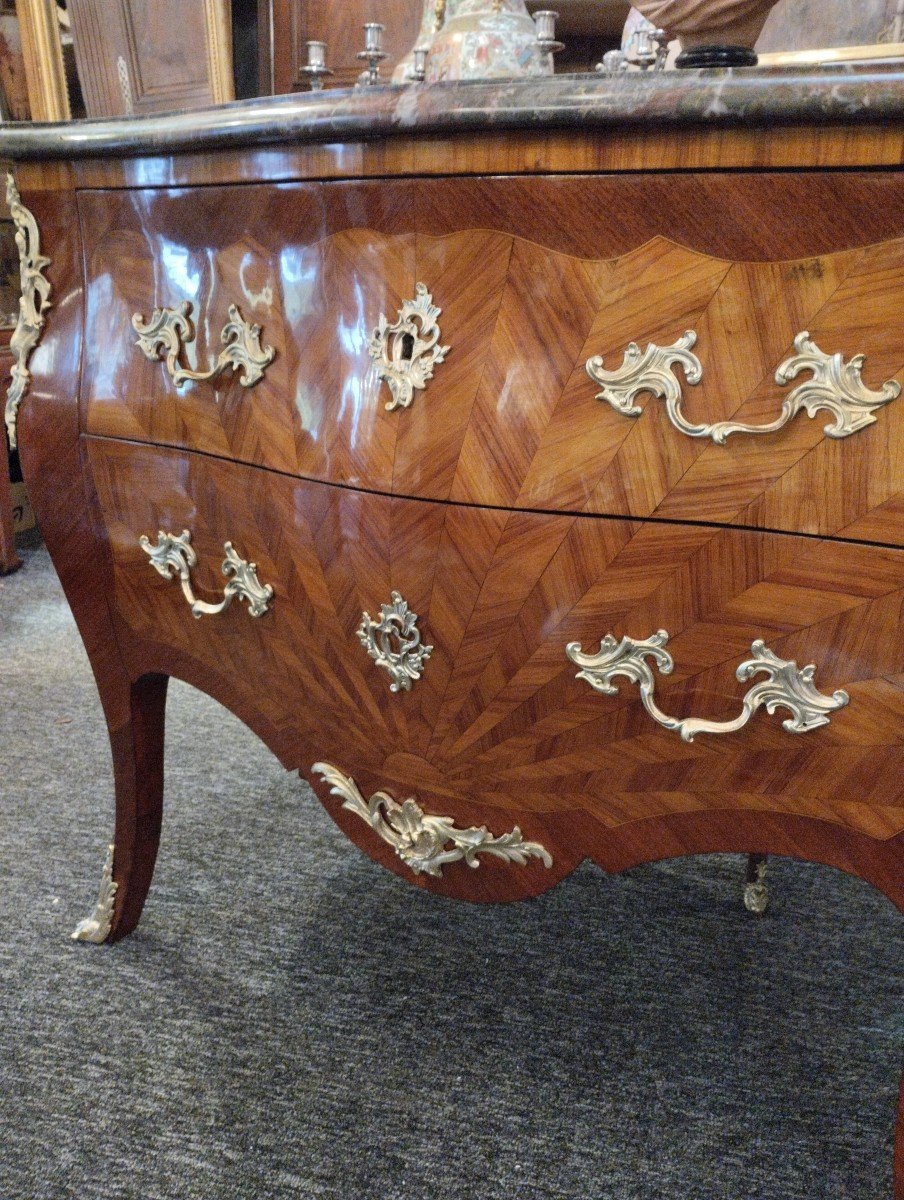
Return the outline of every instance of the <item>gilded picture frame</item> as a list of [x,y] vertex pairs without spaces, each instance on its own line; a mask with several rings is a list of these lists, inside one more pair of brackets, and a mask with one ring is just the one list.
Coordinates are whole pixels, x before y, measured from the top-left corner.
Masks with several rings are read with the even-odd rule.
[[16,12],[18,16],[31,116],[34,121],[58,121],[71,119],[71,110],[65,72],[57,0],[16,0]]

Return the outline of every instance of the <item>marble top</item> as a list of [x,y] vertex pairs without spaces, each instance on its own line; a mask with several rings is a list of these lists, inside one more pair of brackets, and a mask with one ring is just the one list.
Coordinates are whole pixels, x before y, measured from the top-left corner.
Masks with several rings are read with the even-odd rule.
[[246,101],[190,112],[105,120],[0,125],[0,155],[14,160],[163,154],[231,147],[353,141],[422,134],[453,134],[487,130],[601,129],[622,127],[689,128],[713,126],[767,127],[792,124],[904,124],[904,69],[896,66],[834,66],[804,69],[741,69],[645,73],[560,75],[550,78],[393,86],[301,93]]

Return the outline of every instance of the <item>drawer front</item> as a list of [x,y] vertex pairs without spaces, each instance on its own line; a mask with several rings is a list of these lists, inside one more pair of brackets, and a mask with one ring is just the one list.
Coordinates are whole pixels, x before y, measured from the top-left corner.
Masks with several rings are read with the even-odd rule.
[[[88,273],[86,391],[89,432],[182,447],[317,479],[421,498],[523,509],[708,521],[902,544],[904,517],[904,330],[904,201],[896,174],[677,176],[396,181],[376,184],[303,184],[81,193],[80,205]],[[167,368],[165,339],[136,346],[136,331],[150,327],[155,309],[192,309]],[[262,364],[251,381],[230,357],[237,344]],[[208,372],[219,366],[215,379],[173,379],[174,371]]]
[[[549,850],[562,870],[617,832],[657,819],[719,813],[807,817],[884,841],[904,830],[904,552],[790,536],[580,516],[541,516],[366,495],[200,457],[89,439],[89,454],[116,566],[112,605],[132,672],[163,671],[186,679],[214,695],[256,729],[286,765],[310,777],[315,763],[326,763],[354,782],[365,800],[382,788],[398,801],[412,796],[425,812],[500,835],[515,828]],[[181,538],[187,530],[194,555],[187,588],[155,569],[151,553],[162,533]],[[219,611],[233,571],[221,572],[227,542],[269,593],[257,617],[246,594]],[[457,863],[430,885],[477,896],[506,864],[480,875]],[[330,808],[357,842],[375,853],[378,834],[332,798]],[[621,671],[594,671],[591,663],[608,645],[619,647]],[[522,869],[544,875],[544,863],[532,861]],[[782,722],[803,723],[808,732],[791,732]],[[653,705],[640,696],[645,674]],[[652,644],[631,650],[624,637]],[[192,616],[197,599],[209,610]]]

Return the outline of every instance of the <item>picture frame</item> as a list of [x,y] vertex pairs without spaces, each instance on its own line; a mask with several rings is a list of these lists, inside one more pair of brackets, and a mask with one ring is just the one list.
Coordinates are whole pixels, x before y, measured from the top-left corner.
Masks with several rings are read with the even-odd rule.
[[66,78],[57,1],[53,0],[16,0],[15,10],[18,16],[30,107],[32,119],[38,121],[59,121],[71,119],[71,110]]

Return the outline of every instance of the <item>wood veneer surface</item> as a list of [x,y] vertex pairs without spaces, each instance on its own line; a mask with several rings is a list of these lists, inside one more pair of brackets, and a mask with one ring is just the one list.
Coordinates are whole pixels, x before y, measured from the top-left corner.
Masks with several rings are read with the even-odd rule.
[[[104,350],[86,361],[87,429],[96,434],[183,447],[295,474],[394,494],[504,507],[716,522],[899,544],[904,536],[904,458],[891,450],[904,436],[904,399],[879,409],[875,424],[841,441],[824,435],[830,414],[800,415],[777,434],[733,436],[725,446],[687,437],[670,424],[661,401],[645,395],[643,416],[632,420],[599,401],[584,364],[595,354],[617,368],[629,343],[667,345],[694,328],[704,380],[683,390],[690,420],[770,422],[790,389],[777,386],[773,375],[803,330],[827,353],[865,354],[864,379],[874,390],[890,379],[904,380],[904,196],[895,173],[810,176],[719,175],[424,181],[84,193],[79,198],[88,272],[87,342]],[[173,386],[160,362],[149,362],[134,345],[131,316],[190,299],[198,323],[197,361],[215,358],[230,303],[236,302],[278,352],[263,381],[249,390],[229,375],[218,385]],[[374,373],[366,342],[381,313],[392,319],[422,280],[441,309],[441,340],[452,350],[408,410],[386,411],[387,390]]]
[[[904,806],[901,801],[903,550],[704,525],[677,506],[674,524],[632,516],[517,511],[538,452],[500,463],[477,485],[508,488],[499,507],[451,502],[470,421],[435,419],[438,452],[426,456],[435,500],[394,498],[298,479],[296,425],[286,442],[284,394],[261,390],[256,414],[230,393],[182,396],[179,439],[202,450],[208,437],[225,448],[201,454],[142,443],[144,419],[172,429],[173,409],[151,363],[144,383],[124,357],[122,315],[129,317],[132,283],[116,264],[94,259],[100,237],[125,238],[145,314],[161,287],[195,269],[218,301],[224,280],[244,272],[249,317],[268,283],[255,264],[268,259],[267,198],[243,212],[253,243],[233,236],[215,193],[83,196],[77,213],[71,182],[214,182],[272,171],[337,173],[441,168],[396,143],[393,148],[314,150],[25,169],[18,180],[50,255],[55,307],[29,365],[34,380],[18,421],[22,462],[41,526],[90,655],[110,732],[116,782],[116,899],[111,941],[134,929],[150,886],[162,817],[164,701],[168,676],[182,677],[228,704],[293,768],[332,754],[368,794],[379,786],[498,833],[515,821],[552,851],[555,867],[487,865],[414,882],[470,899],[510,899],[543,891],[588,854],[610,871],[664,856],[722,850],[791,854],[855,871],[904,906]],[[443,257],[478,329],[443,366],[450,395],[490,376],[500,316],[486,340],[482,318],[520,277],[533,282],[550,320],[600,293],[625,255],[679,256],[696,288],[709,271],[742,281],[726,311],[755,313],[763,344],[739,323],[745,353],[731,366],[739,378],[781,327],[830,281],[853,288],[848,316],[826,327],[868,337],[895,324],[900,204],[895,172],[810,174],[781,225],[781,181],[721,176],[742,209],[732,223],[717,206],[692,213],[677,205],[671,237],[651,213],[627,220],[591,206],[589,223],[607,249],[555,242],[556,202],[574,181],[528,181],[548,193],[532,231],[486,219],[510,181],[462,180],[445,205],[404,181],[369,200],[362,184],[334,191],[318,184],[277,223],[289,251],[279,268],[303,274],[325,255],[338,283],[364,279],[389,306],[432,255]],[[737,715],[740,689],[732,673],[757,635],[786,656],[817,663],[820,688],[846,687],[853,701],[817,733],[795,739],[761,711],[734,742],[702,735],[690,746],[651,723],[627,682],[616,697],[595,696],[562,661],[560,639],[593,643],[607,631],[644,636],[667,626],[677,668],[656,692],[666,710],[721,719]],[[588,139],[517,139],[494,161],[492,138],[457,143],[466,169],[537,170],[530,155],[552,144],[558,165],[637,167],[656,144],[658,165],[733,163],[838,163],[900,163],[900,130],[834,138],[822,132],[766,139],[754,132],[654,141],[625,134],[604,150]],[[810,530],[896,543],[900,530],[897,407],[880,412],[884,440],[850,440],[847,464],[812,465],[822,451],[801,441],[786,471],[795,486],[746,499],[753,523],[811,520]],[[220,622],[193,622],[177,585],[156,577],[134,539],[167,524],[192,528],[200,555],[197,586],[209,599],[221,586],[222,540],[231,537],[277,591],[275,609],[256,624],[235,604]],[[416,690],[387,705],[388,681],[353,638],[360,614],[388,600],[390,587],[402,587],[435,649]],[[351,471],[417,471],[418,439],[373,429],[356,445],[339,419],[321,461]],[[512,242],[504,280],[482,290],[461,277],[475,229],[485,252]],[[105,429],[130,443],[79,434],[105,396],[103,365],[136,406],[105,404],[103,420],[136,420],[139,430]],[[410,879],[410,873],[358,818],[323,797],[339,825],[374,858]],[[645,444],[654,479],[684,503],[671,471],[674,442]],[[353,363],[372,318],[362,302],[345,320],[343,351]],[[233,435],[269,467],[282,453],[281,475],[215,457],[234,454]],[[199,324],[199,351],[210,350],[224,317],[215,302]],[[904,1200],[904,1088],[896,1141],[895,1198]],[[303,349],[328,378],[336,346],[311,337]],[[876,337],[868,366],[899,373],[889,342]],[[774,262],[799,268],[789,300],[777,295]],[[675,230],[696,225],[734,246],[675,240]],[[82,261],[89,262],[86,349],[82,354]],[[650,403],[631,436],[649,437],[659,426]],[[543,445],[549,390],[538,398],[542,420],[526,436]],[[159,252],[158,273],[148,273],[138,231]],[[365,411],[365,393],[352,385],[342,404]],[[568,382],[557,348],[545,372]],[[278,292],[288,329],[304,323]],[[556,281],[557,297],[543,295],[541,267]],[[755,391],[742,400],[765,414],[766,397]],[[578,181],[599,197],[614,181]],[[170,202],[186,223],[166,226]],[[113,221],[95,219],[108,201]]]
[[597,137],[568,131],[475,131],[464,136],[422,135],[364,142],[338,142],[199,153],[148,154],[138,158],[101,158],[67,162],[21,163],[17,168],[21,191],[31,187],[122,187],[206,185],[267,180],[272,182],[304,179],[383,178],[395,176],[542,175],[546,174],[710,170],[841,169],[888,167],[898,169],[904,161],[904,132],[897,123],[867,127],[793,126],[770,129],[767,137],[758,129],[656,130],[607,129]]
[[[113,613],[131,673],[181,674],[247,718],[286,764],[306,772],[322,758],[352,772],[362,787],[416,792],[429,811],[450,810],[466,824],[489,819],[557,837],[563,863],[572,863],[622,828],[710,810],[755,814],[780,828],[785,817],[801,818],[887,843],[904,832],[904,643],[895,635],[904,596],[904,552],[752,532],[486,510],[370,496],[186,454],[89,439],[89,459],[114,560]],[[794,737],[763,713],[730,738],[702,734],[691,745],[653,723],[627,681],[616,698],[599,696],[579,679],[563,648],[575,640],[592,652],[606,633],[646,638],[663,626],[670,632],[675,674],[657,681],[657,700],[668,713],[730,719],[741,710],[736,668],[760,636],[780,657],[817,663],[820,690],[848,689],[852,702],[818,732]],[[193,619],[178,585],[154,572],[138,537],[189,529],[200,561],[194,575],[197,593],[212,599],[223,587],[220,566],[227,537],[275,591],[271,612],[253,621],[237,604],[220,618]],[[412,692],[389,694],[389,677],[373,663],[355,637],[363,610],[375,613],[395,589],[407,599],[433,652]],[[462,863],[429,886],[472,895],[475,874]],[[490,884],[520,890],[522,875],[512,871]],[[527,872],[528,890],[559,876]],[[349,830],[372,852],[372,832]],[[584,834],[566,834],[573,820]]]

